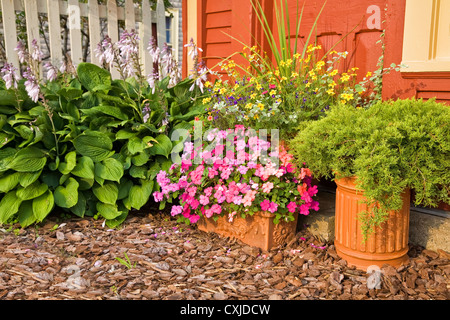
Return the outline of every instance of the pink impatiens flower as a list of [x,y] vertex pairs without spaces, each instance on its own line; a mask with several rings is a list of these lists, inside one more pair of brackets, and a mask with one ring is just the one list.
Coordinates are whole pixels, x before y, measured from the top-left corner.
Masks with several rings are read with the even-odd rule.
[[268,211],[270,206],[270,201],[268,199],[264,199],[266,200],[262,201],[260,205],[262,210],[264,211]]
[[276,202],[271,202],[268,210],[269,212],[274,213],[276,212],[278,208],[278,204],[274,203]]
[[293,202],[290,202],[287,206],[288,211],[292,213],[295,212],[296,208],[297,208],[297,204],[296,203],[292,201]]
[[183,211],[183,207],[178,205],[174,205],[176,206],[172,206],[171,211],[171,216],[175,216],[179,214]]
[[262,189],[264,193],[270,193],[270,192],[273,188],[274,187],[273,183],[269,182],[267,182],[262,185]]

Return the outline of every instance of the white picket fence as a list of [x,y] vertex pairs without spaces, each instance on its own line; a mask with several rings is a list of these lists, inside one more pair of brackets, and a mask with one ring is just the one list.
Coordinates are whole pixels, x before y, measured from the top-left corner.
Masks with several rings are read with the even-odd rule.
[[[83,46],[81,32],[81,17],[87,17],[89,30],[90,59],[92,63],[99,64],[98,58],[93,54],[97,46],[102,40],[100,25],[100,19],[106,19],[108,35],[114,43],[119,40],[119,21],[123,20],[125,24],[125,30],[129,31],[133,29],[138,30],[140,41],[140,55],[145,74],[149,74],[152,69],[152,60],[147,50],[148,44],[152,36],[152,23],[156,22],[157,30],[155,37],[160,47],[165,43],[166,34],[165,10],[163,0],[158,0],[156,11],[152,10],[148,0],[142,1],[141,8],[136,8],[132,0],[124,0],[124,6],[117,6],[116,0],[107,0],[105,5],[99,5],[97,0],[89,0],[85,3],[81,3],[77,0],[0,0],[3,20],[3,29],[5,50],[8,61],[19,68],[19,61],[15,49],[17,45],[16,16],[15,11],[21,11],[25,12],[28,47],[31,48],[31,41],[35,38],[40,45],[39,23],[38,14],[43,13],[47,15],[48,23],[48,34],[50,53],[50,61],[57,65],[63,60],[60,20],[62,15],[68,16],[69,26],[70,55],[72,62],[75,66],[83,61]],[[118,78],[117,70],[112,70],[112,77]]]

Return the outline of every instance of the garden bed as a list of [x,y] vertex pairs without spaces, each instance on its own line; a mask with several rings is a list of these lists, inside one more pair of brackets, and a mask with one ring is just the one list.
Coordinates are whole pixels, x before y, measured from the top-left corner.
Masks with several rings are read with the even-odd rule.
[[[89,218],[57,221],[55,215],[50,216],[39,228],[0,230],[0,300],[36,299],[110,300],[115,299],[140,300],[203,300],[270,300],[274,299],[293,300],[302,299],[327,300],[344,299],[348,300],[421,299],[449,299],[450,256],[446,253],[430,251],[417,246],[411,247],[409,253],[411,258],[408,265],[395,269],[391,267],[382,268],[380,289],[367,289],[368,274],[346,266],[346,262],[338,257],[332,243],[319,241],[306,231],[299,230],[295,239],[286,246],[265,252],[237,241],[199,231],[197,226],[180,225],[168,214],[159,213],[151,214],[138,213],[131,216],[116,230],[102,225],[102,221]],[[127,256],[130,262],[129,266],[115,258],[126,260]]]

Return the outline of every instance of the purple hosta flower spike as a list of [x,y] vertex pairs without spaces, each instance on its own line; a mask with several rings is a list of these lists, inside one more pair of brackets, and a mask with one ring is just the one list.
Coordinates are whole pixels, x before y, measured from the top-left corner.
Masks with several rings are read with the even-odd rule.
[[32,101],[37,102],[38,98],[39,98],[40,90],[39,84],[37,80],[30,67],[27,67],[27,70],[23,73],[24,77],[26,80],[24,84],[25,84],[25,88],[29,96],[32,100]]
[[49,62],[48,62],[44,64],[44,66],[47,70],[47,78],[49,82],[56,80],[56,79],[58,75],[58,69],[53,65]]
[[114,51],[112,42],[110,37],[109,36],[105,36],[104,40],[99,44],[96,50],[97,52],[97,56],[99,59],[101,64],[104,62],[110,66],[111,68],[114,61]]
[[150,87],[152,90],[152,94],[154,94],[156,89],[156,81],[160,80],[159,79],[159,74],[156,70],[154,73],[149,75],[147,79],[148,84],[149,82]]
[[2,73],[4,73],[3,77],[2,77],[5,82],[6,88],[9,89],[12,87],[17,88],[17,72],[16,74],[17,69],[11,64],[7,63],[6,62],[1,70]]
[[149,106],[149,103],[146,103],[144,106],[143,111],[142,109],[143,116],[144,114],[143,119],[144,123],[146,123],[150,117],[151,113],[151,110]]
[[156,39],[153,37],[152,37],[149,42],[149,45],[147,49],[151,56],[153,61],[153,63],[155,63],[159,64],[160,60],[160,54],[161,52],[159,48],[156,43]]
[[120,39],[117,43],[117,46],[121,53],[122,58],[127,61],[131,59],[133,55],[138,54],[139,49],[138,46],[139,42],[139,38],[134,31],[128,32],[125,30],[122,34]]
[[38,43],[36,39],[33,39],[31,45],[32,45],[31,58],[36,61],[39,62],[41,62],[43,57],[43,54],[38,45]]
[[19,60],[20,63],[26,63],[24,62],[28,60],[28,53],[26,48],[22,41],[19,41],[17,44],[16,48],[14,49],[17,53]]

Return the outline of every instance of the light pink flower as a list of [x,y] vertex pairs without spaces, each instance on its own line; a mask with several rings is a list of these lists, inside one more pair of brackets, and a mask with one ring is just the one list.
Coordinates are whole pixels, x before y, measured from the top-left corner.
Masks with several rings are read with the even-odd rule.
[[272,182],[267,182],[262,185],[262,191],[265,193],[270,193],[270,192],[273,188],[274,186]]

